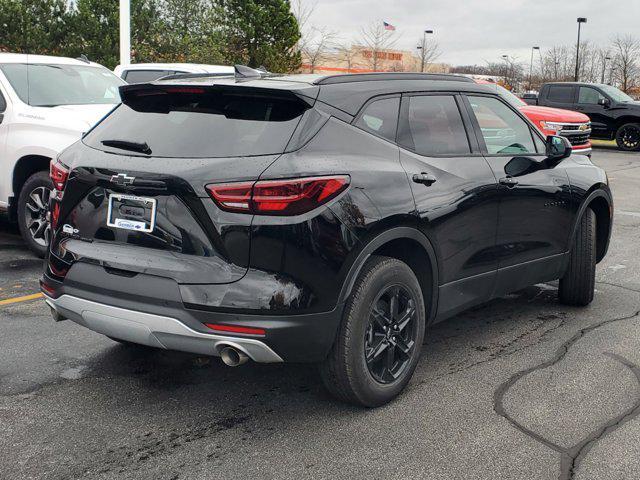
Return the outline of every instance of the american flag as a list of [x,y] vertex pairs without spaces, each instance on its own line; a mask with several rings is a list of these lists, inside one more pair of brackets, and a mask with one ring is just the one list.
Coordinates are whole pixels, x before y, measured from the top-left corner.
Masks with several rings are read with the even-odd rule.
[[384,29],[390,31],[395,31],[396,29],[396,27],[388,23],[383,21]]

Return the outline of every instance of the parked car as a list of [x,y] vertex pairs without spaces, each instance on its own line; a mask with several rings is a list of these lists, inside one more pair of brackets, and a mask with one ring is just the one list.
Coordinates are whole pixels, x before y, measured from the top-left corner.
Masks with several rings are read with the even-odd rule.
[[52,185],[48,174],[50,160],[65,148],[75,142],[120,101],[118,87],[125,83],[110,71],[98,64],[89,61],[58,57],[0,53],[0,148],[3,152],[0,158],[0,167],[4,173],[0,178],[0,213],[8,214],[11,220],[17,220],[20,232],[26,243],[37,255],[44,256],[49,238],[49,224],[47,220],[47,206]]
[[533,92],[527,92],[522,94],[521,98],[526,104],[531,105],[537,105],[537,102],[538,94]]
[[542,86],[537,104],[553,107],[578,111],[590,116],[592,127],[591,139],[615,140],[620,149],[630,151],[640,151],[640,102],[636,101],[620,90],[610,85],[582,83],[548,83]]
[[234,75],[234,68],[229,66],[183,63],[142,63],[138,64],[130,64],[125,66],[119,65],[114,69],[114,73],[123,79],[129,84],[150,82],[169,75],[190,73],[195,74],[209,74],[230,75]]
[[574,155],[566,138],[543,136],[520,112],[489,87],[458,76],[418,74],[299,75],[263,78],[258,74],[239,83],[232,78],[182,78],[121,87],[122,104],[83,138],[58,157],[51,170],[57,193],[51,200],[53,237],[41,287],[56,320],[68,319],[118,341],[221,357],[227,365],[255,362],[318,362],[326,387],[340,399],[364,406],[379,406],[398,395],[409,381],[418,362],[427,327],[482,302],[537,283],[560,279],[559,299],[567,305],[588,305],[593,299],[595,267],[607,253],[612,221],[612,199],[605,172],[584,156]]
[[592,146],[590,141],[591,127],[591,123],[589,117],[584,114],[568,110],[533,105],[529,105],[505,88],[494,83],[482,80],[476,80],[477,83],[491,85],[494,87],[499,95],[513,106],[521,111],[546,136],[553,135],[559,135],[567,138],[570,142],[575,153],[590,155],[592,151]]

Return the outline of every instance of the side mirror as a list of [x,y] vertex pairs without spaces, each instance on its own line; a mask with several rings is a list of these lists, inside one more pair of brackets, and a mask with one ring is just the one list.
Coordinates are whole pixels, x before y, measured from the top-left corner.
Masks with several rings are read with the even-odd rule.
[[560,136],[548,136],[546,140],[546,148],[545,153],[547,157],[544,162],[551,168],[552,168],[559,164],[562,160],[569,157],[572,153],[572,146],[567,138]]
[[604,107],[605,108],[609,108],[611,105],[611,101],[607,98],[600,98],[598,101],[598,105],[600,105]]

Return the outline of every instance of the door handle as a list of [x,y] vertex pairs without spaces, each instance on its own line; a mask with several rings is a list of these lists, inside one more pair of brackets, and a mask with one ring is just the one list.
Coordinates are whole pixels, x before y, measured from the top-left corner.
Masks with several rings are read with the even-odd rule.
[[515,187],[519,183],[515,178],[511,177],[504,177],[499,180],[499,183],[508,187],[508,188],[512,188]]
[[412,178],[413,182],[426,185],[426,186],[430,186],[437,181],[436,177],[433,175],[429,174],[425,172],[423,172],[419,174],[414,174]]

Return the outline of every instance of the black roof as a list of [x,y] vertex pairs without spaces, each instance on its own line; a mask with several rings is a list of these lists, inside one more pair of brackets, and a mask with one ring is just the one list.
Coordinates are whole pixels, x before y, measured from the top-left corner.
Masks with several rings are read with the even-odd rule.
[[412,80],[449,81],[457,81],[473,83],[473,80],[467,77],[453,74],[437,74],[425,73],[403,72],[375,72],[377,73],[344,74],[325,76],[319,78],[314,83],[318,85],[338,84],[360,82],[398,80]]
[[[338,109],[352,116],[357,114],[361,107],[372,97],[397,93],[438,91],[447,92],[463,92],[496,93],[485,85],[478,84],[469,78],[457,75],[414,73],[368,73],[362,74],[321,75],[309,74],[287,75],[270,75],[261,77],[238,79],[231,76],[181,76],[167,77],[150,83],[156,85],[171,84],[213,86],[233,88],[248,88],[269,89],[281,91],[289,91],[312,100],[320,101]],[[138,84],[123,87],[124,90],[143,88],[145,84]]]

